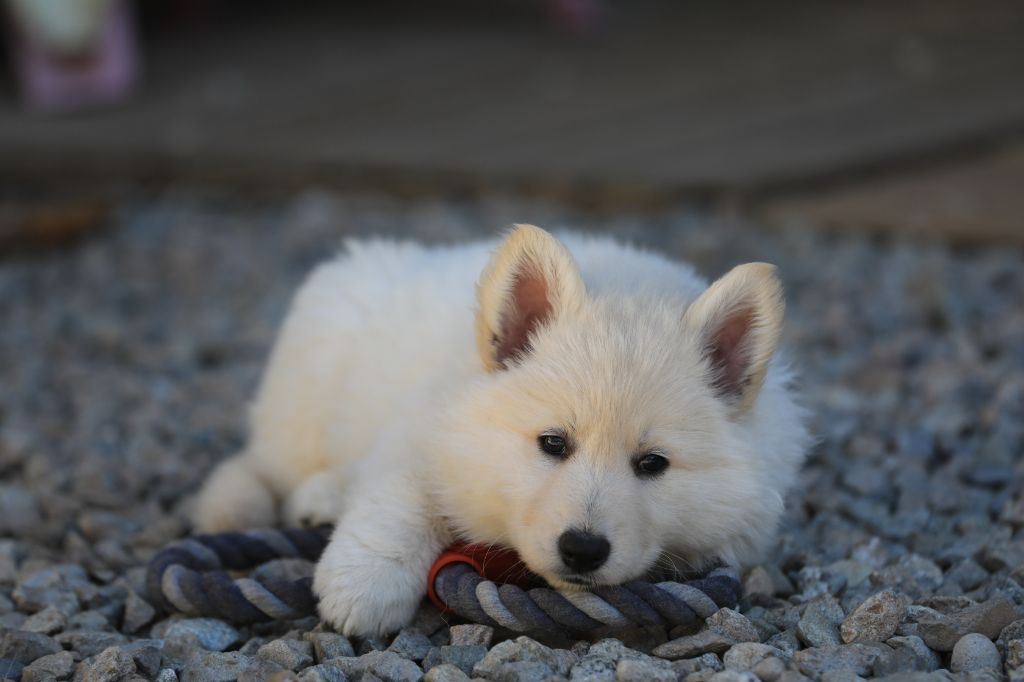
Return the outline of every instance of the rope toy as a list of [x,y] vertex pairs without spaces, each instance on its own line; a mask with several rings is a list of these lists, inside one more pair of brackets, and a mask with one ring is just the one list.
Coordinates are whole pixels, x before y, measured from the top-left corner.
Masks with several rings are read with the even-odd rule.
[[[702,579],[684,582],[631,582],[618,586],[603,586],[590,591],[559,591],[547,587],[525,569],[514,552],[473,545],[457,545],[444,552],[431,569],[428,579],[428,596],[439,608],[468,620],[521,633],[561,636],[579,636],[639,626],[694,626],[724,607],[735,608],[741,594],[737,573],[728,568],[715,568]],[[296,619],[316,614],[316,600],[311,588],[312,578],[289,581],[265,578],[259,581],[248,577],[233,578],[227,571],[246,571],[275,558],[298,558],[316,561],[328,543],[331,527],[311,529],[267,530],[200,535],[175,542],[156,553],[149,563],[146,579],[150,598],[166,610],[197,616],[209,616],[240,624],[279,619]]]

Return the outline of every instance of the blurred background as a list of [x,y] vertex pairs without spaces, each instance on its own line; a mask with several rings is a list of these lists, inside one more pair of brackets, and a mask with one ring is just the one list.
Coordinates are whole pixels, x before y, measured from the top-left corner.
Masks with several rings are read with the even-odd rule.
[[0,83],[0,243],[12,245],[83,231],[104,223],[109,205],[123,189],[185,184],[259,194],[317,187],[423,194],[507,191],[555,198],[592,209],[660,208],[681,198],[739,208],[775,224],[792,221],[883,230],[915,230],[968,239],[1021,239],[1024,175],[1024,5],[1014,0],[862,2],[803,0],[776,3],[567,0],[420,3],[400,0],[371,3],[312,1],[299,4],[251,0],[3,0],[5,77]]

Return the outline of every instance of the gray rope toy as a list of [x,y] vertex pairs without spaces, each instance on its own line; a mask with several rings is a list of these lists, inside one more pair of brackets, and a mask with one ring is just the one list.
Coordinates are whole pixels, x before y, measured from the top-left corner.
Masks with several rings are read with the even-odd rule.
[[[445,609],[467,620],[522,633],[553,636],[583,636],[639,626],[695,626],[722,608],[735,608],[740,596],[740,583],[733,569],[716,568],[697,581],[652,583],[639,581],[588,591],[561,592],[547,587],[524,589],[511,584],[499,585],[482,577],[468,564],[452,563],[437,570],[432,590]],[[317,614],[310,578],[293,581],[244,577],[234,578],[227,571],[246,571],[273,559],[289,557],[316,561],[326,546],[331,528],[312,529],[266,530],[200,535],[173,543],[156,553],[149,563],[146,580],[150,598],[167,611],[219,618],[239,625],[275,619],[295,619]]]

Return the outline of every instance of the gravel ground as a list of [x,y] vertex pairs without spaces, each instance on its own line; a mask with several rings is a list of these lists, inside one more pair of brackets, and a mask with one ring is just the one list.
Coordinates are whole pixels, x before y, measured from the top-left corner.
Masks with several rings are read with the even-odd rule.
[[[763,231],[741,221],[712,220],[684,206],[657,220],[625,215],[592,223],[557,205],[498,198],[422,201],[315,193],[252,204],[192,192],[124,200],[109,232],[66,252],[0,261],[0,612],[0,676],[25,680],[418,680],[601,680],[715,680],[990,679],[1024,679],[1024,463],[1024,252],[996,248],[959,251],[946,245],[803,230]],[[516,219],[612,231],[686,259],[712,276],[745,259],[777,262],[789,289],[788,346],[802,376],[819,443],[809,460],[775,552],[745,577],[745,601],[707,630],[671,640],[656,630],[559,649],[478,626],[448,626],[430,606],[394,640],[349,641],[306,620],[238,629],[217,621],[167,616],[146,603],[142,567],[155,549],[187,532],[184,509],[207,469],[242,443],[245,406],[291,292],[311,265],[331,254],[345,233],[407,234],[430,240],[467,238]]]

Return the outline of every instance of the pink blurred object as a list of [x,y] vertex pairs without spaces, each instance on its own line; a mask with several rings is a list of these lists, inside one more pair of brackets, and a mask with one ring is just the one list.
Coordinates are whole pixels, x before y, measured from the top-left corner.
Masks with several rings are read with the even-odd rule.
[[585,36],[593,36],[599,34],[604,30],[606,22],[606,8],[603,0],[548,0],[548,10],[554,22],[561,30],[574,35]]
[[13,58],[15,71],[24,102],[29,109],[49,113],[66,113],[103,107],[122,101],[132,92],[139,75],[139,59],[132,13],[125,0],[116,0],[100,8],[103,13],[97,20],[96,32],[88,44],[71,52],[62,50],[47,42],[38,31],[34,31],[13,11],[9,13],[13,30]]

